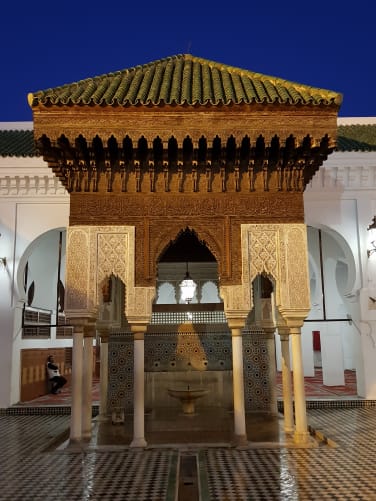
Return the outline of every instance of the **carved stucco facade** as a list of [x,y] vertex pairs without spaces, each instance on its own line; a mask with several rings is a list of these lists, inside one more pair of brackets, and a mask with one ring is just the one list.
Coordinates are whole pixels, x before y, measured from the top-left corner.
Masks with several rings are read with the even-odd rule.
[[[150,322],[155,287],[135,287],[135,228],[130,226],[74,226],[68,228],[67,242],[66,301],[66,311],[68,317],[96,318],[101,299],[101,288],[105,279],[111,275],[119,278],[124,284],[126,289],[124,310],[129,322]],[[235,318],[245,318],[253,306],[251,295],[251,284],[258,274],[264,273],[274,280],[276,304],[284,319],[291,318],[303,320],[308,313],[310,308],[306,229],[305,224],[241,224],[241,248],[242,276],[241,283],[229,286],[222,285],[220,290],[228,320]],[[169,242],[168,238],[165,242],[155,241],[157,247],[165,247]],[[223,257],[220,252],[217,256],[220,261]]]
[[96,318],[100,302],[101,288],[105,279],[111,275],[120,279],[126,287],[126,296],[124,310],[129,321],[138,321],[143,320],[148,322],[151,316],[151,306],[155,293],[155,287],[135,287],[135,228],[128,226],[76,226],[68,228],[67,240],[66,303],[66,315],[71,318]]

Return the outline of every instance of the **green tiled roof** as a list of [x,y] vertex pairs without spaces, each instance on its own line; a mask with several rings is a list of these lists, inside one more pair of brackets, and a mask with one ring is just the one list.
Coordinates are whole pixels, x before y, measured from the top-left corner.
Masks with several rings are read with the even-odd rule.
[[338,128],[337,151],[376,151],[376,125],[340,125]]
[[120,106],[168,104],[187,105],[219,104],[262,103],[270,104],[275,103],[297,105],[341,105],[342,95],[336,92],[296,83],[279,78],[261,74],[196,57],[189,54],[173,56],[128,69],[90,78],[58,87],[29,94],[29,102],[31,106],[41,105],[95,105]]
[[31,130],[0,130],[0,156],[5,157],[10,157],[14,156],[19,157],[29,157],[36,156],[36,150],[34,142],[33,131]]

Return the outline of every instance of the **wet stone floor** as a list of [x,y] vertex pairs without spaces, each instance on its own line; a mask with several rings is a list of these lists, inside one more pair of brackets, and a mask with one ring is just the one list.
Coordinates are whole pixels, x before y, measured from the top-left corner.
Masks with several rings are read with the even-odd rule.
[[93,443],[80,447],[63,447],[69,425],[69,415],[0,415],[0,500],[25,501],[63,501],[94,500],[99,501],[188,500],[284,500],[288,501],[309,500],[359,500],[376,501],[376,407],[360,408],[340,408],[308,409],[308,420],[310,427],[329,439],[329,444],[324,440],[318,441],[317,446],[309,448],[293,448],[281,442],[249,442],[248,446],[237,448],[227,444],[221,447],[210,447],[202,443],[163,447],[156,443],[144,450],[136,450],[115,441],[102,446]]

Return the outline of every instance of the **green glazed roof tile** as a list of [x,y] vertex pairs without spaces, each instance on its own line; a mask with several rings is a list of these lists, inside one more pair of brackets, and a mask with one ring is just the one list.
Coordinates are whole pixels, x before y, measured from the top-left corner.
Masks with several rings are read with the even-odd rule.
[[376,151],[376,125],[361,125],[357,124],[355,125],[342,125],[338,126],[337,151]]
[[34,142],[33,131],[31,130],[0,130],[0,157],[30,157],[37,156]]
[[187,54],[183,54],[162,59],[143,65],[86,79],[54,88],[31,93],[29,97],[30,106],[45,105],[87,105],[120,106],[171,104],[183,105],[226,104],[275,103],[297,105],[295,104],[310,105],[339,106],[342,101],[342,94],[332,91],[313,87],[203,59]]

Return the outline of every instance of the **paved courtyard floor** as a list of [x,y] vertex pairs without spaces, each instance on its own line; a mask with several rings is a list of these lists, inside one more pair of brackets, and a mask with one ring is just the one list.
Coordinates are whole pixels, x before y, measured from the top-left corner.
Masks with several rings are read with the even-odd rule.
[[[69,425],[70,415],[0,415],[0,500],[25,501],[63,501],[94,500],[98,501],[189,500],[284,500],[288,501],[309,500],[359,500],[376,501],[376,407],[349,407],[308,409],[308,420],[310,427],[323,437],[314,448],[301,448],[287,447],[280,443],[267,444],[250,442],[248,446],[237,448],[229,446],[220,447],[192,446],[187,445],[163,447],[157,445],[143,450],[136,450],[120,445],[73,447],[63,447]],[[189,458],[197,465],[194,476],[184,466]]]

